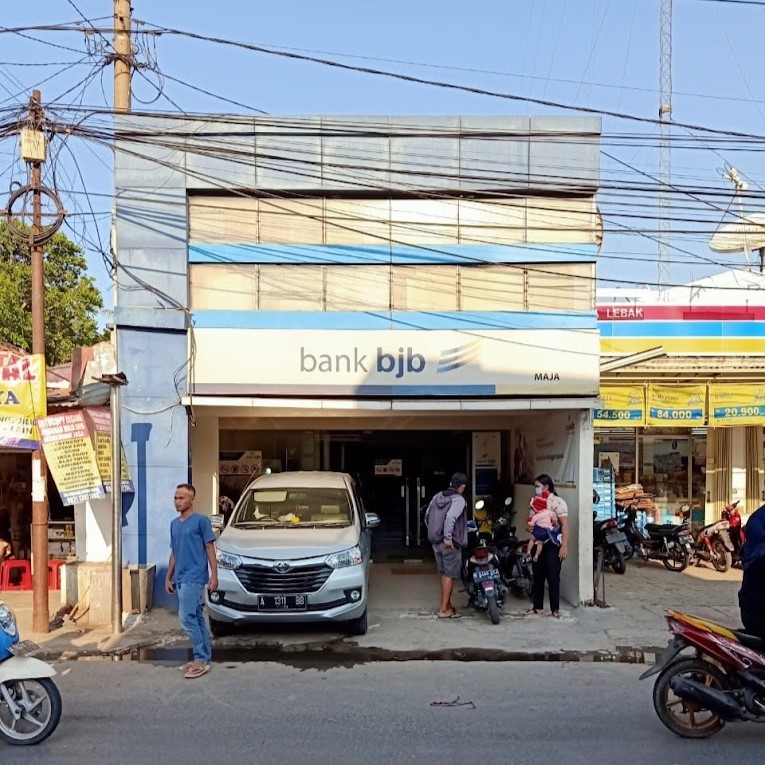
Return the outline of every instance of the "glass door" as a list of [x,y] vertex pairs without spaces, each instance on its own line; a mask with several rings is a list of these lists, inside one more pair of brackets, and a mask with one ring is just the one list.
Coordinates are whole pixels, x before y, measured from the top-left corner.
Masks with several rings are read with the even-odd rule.
[[641,469],[640,478],[645,491],[653,495],[661,517],[656,520],[662,522],[670,522],[675,512],[682,504],[691,504],[690,487],[690,439],[688,435],[643,435],[640,455]]

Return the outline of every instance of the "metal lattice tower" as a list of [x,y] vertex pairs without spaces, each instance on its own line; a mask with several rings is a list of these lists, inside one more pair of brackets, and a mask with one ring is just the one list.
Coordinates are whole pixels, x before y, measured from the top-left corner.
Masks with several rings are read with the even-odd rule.
[[659,155],[659,177],[660,181],[659,200],[658,284],[661,290],[669,281],[669,268],[668,243],[670,236],[670,213],[671,197],[669,191],[671,180],[671,150],[670,146],[672,113],[672,34],[673,0],[659,0],[660,4],[660,105],[659,110],[660,132]]

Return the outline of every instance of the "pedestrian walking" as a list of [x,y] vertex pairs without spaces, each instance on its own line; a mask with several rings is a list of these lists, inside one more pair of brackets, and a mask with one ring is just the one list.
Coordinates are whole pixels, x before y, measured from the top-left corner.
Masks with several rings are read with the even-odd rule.
[[746,526],[746,538],[741,553],[744,574],[741,587],[738,596],[742,622],[746,632],[765,640],[765,505],[761,505],[750,517]]
[[211,639],[204,616],[203,605],[204,589],[216,590],[218,586],[217,563],[214,544],[216,538],[209,518],[194,512],[195,488],[189,484],[181,484],[175,490],[174,503],[179,516],[171,522],[171,552],[166,580],[166,591],[171,594],[177,591],[179,610],[179,621],[191,640],[194,659],[181,667],[186,679],[198,678],[209,672],[212,655]]
[[451,478],[450,487],[434,496],[427,509],[425,517],[429,540],[432,544],[440,578],[441,599],[437,616],[442,619],[460,618],[451,601],[455,581],[460,580],[462,567],[462,551],[467,545],[468,538],[467,533],[466,503],[463,496],[467,483],[467,476],[462,473],[455,473]]
[[566,502],[557,495],[552,478],[546,474],[541,474],[535,480],[535,496],[547,496],[547,508],[553,512],[560,527],[560,534],[550,538],[544,542],[538,558],[533,564],[533,607],[526,612],[525,616],[537,616],[544,609],[545,583],[548,585],[550,609],[554,618],[561,618],[560,603],[560,577],[562,562],[566,559],[568,552],[568,508]]

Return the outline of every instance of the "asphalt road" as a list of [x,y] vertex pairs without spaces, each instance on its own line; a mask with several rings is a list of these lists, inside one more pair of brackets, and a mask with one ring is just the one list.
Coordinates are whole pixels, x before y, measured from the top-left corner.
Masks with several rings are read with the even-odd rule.
[[[0,741],[0,762],[13,764],[100,765],[112,762],[145,765],[289,765],[293,763],[370,765],[415,762],[420,765],[482,762],[491,765],[550,763],[573,765],[621,761],[636,765],[702,765],[735,762],[739,765],[762,763],[765,729],[752,725],[729,726],[712,739],[701,742],[679,740],[661,726],[651,707],[651,681],[636,682],[642,668],[627,665],[421,662],[371,664],[325,670],[295,668],[276,664],[219,664],[207,677],[189,682],[172,666],[132,663],[80,662],[58,665],[65,712],[59,729],[46,743],[31,749],[11,748]],[[458,697],[476,707],[431,706],[434,701],[451,701]]]

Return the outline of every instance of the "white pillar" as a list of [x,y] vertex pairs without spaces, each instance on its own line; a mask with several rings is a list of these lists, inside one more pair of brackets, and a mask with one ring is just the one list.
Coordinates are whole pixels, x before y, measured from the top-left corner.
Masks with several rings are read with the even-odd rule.
[[196,426],[191,429],[192,468],[192,481],[196,490],[196,497],[195,510],[206,515],[218,513],[218,481],[219,459],[219,421],[217,417],[199,417],[196,422]]
[[561,580],[561,595],[570,603],[576,606],[591,603],[594,597],[593,574],[593,534],[592,501],[593,482],[592,457],[594,450],[594,432],[590,410],[580,410],[577,424],[578,458],[576,489],[570,493],[567,489],[560,493],[569,503],[569,535],[568,558],[564,565]]
[[746,432],[744,428],[734,428],[731,434],[731,464],[732,474],[731,478],[732,488],[732,496],[725,501],[735,501],[740,500],[743,506],[746,498]]

